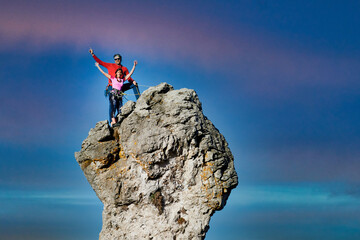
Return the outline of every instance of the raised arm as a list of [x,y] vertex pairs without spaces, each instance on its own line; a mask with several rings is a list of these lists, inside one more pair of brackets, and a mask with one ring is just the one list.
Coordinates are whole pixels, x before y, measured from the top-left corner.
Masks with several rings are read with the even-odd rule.
[[108,63],[104,62],[97,57],[94,53],[93,49],[91,48],[90,47],[89,52],[92,56],[96,62],[97,62],[102,66],[106,67],[107,68],[109,67],[110,63]]
[[125,78],[125,80],[128,80],[130,78],[134,71],[137,64],[137,62],[135,59],[134,64],[130,72],[130,73],[127,74]]
[[107,77],[109,79],[111,79],[111,75],[103,71],[100,67],[98,62],[96,62],[95,65],[103,75]]

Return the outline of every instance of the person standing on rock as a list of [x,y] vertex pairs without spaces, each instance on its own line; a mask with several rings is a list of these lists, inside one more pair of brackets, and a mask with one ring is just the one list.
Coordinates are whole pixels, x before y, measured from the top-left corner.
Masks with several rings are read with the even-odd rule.
[[[94,53],[93,49],[91,48],[90,47],[89,52],[92,56],[96,62],[97,62],[102,66],[106,68],[111,76],[115,76],[115,71],[119,69],[121,69],[125,76],[129,73],[129,72],[127,68],[125,66],[121,65],[122,57],[119,53],[114,55],[114,59],[115,63],[109,63],[101,61]],[[140,94],[140,93],[137,82],[130,77],[129,80],[128,78],[129,83],[125,83],[122,88],[123,93],[124,92],[130,89],[133,89],[134,94],[137,100],[139,98]],[[108,84],[106,88],[106,92],[105,96],[109,95],[109,115],[111,120],[111,112],[113,111],[114,107],[113,105],[112,107],[111,94],[110,94],[112,87],[112,83],[110,79],[109,78]]]
[[124,78],[124,73],[122,69],[123,68],[118,68],[115,72],[114,77],[107,73],[103,71],[100,67],[98,62],[95,63],[95,65],[103,75],[107,77],[111,83],[112,89],[109,96],[110,104],[110,105],[114,107],[111,109],[110,115],[111,121],[110,125],[113,126],[116,124],[116,110],[118,114],[120,114],[122,105],[122,98],[124,83],[124,81],[129,80],[134,71],[137,64],[137,62],[135,59],[134,64],[132,69]]

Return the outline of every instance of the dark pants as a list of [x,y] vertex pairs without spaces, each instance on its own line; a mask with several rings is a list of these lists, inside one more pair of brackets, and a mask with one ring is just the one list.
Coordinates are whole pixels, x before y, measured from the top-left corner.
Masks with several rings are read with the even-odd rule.
[[[124,92],[130,89],[133,89],[134,94],[137,100],[139,98],[140,94],[139,88],[133,84],[131,83],[124,83],[121,89]],[[116,109],[117,111],[116,105],[112,99],[112,95],[110,92],[109,97],[109,109],[110,123],[113,116],[114,118],[116,115],[115,116]],[[122,98],[121,101],[121,105],[118,109],[118,114],[119,114],[121,110],[120,109],[122,105]]]
[[121,90],[124,92],[130,89],[133,89],[134,94],[137,100],[139,98],[140,94],[140,92],[138,86],[135,85],[131,83],[126,83],[122,86]]
[[[110,108],[109,107],[110,120],[111,122],[111,119],[116,117],[116,115],[119,114],[121,113],[121,108],[123,103],[122,102],[122,97],[120,97],[115,94],[110,92],[109,96]],[[116,111],[118,113],[116,114]]]

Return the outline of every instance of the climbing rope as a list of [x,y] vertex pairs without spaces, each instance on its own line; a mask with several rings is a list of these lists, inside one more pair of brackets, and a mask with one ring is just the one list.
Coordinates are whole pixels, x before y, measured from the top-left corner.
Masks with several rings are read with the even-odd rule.
[[142,85],[138,84],[138,86],[148,87],[152,87],[153,86]]
[[128,102],[129,100],[124,96],[128,94],[123,94],[123,96]]
[[131,94],[123,93],[123,95],[131,96],[135,96],[139,95],[140,96],[142,94]]

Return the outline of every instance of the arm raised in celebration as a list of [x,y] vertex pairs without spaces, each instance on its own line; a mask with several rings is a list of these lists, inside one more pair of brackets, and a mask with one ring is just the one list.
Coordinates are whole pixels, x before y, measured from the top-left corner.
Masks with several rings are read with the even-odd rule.
[[[134,64],[130,72],[130,73],[127,74],[125,78],[125,80],[128,80],[130,78],[134,71],[137,64],[137,62],[135,59]],[[134,80],[135,84],[136,86],[136,83]]]
[[98,62],[96,62],[95,65],[103,75],[109,79],[111,79],[111,75],[103,71],[100,67]]

